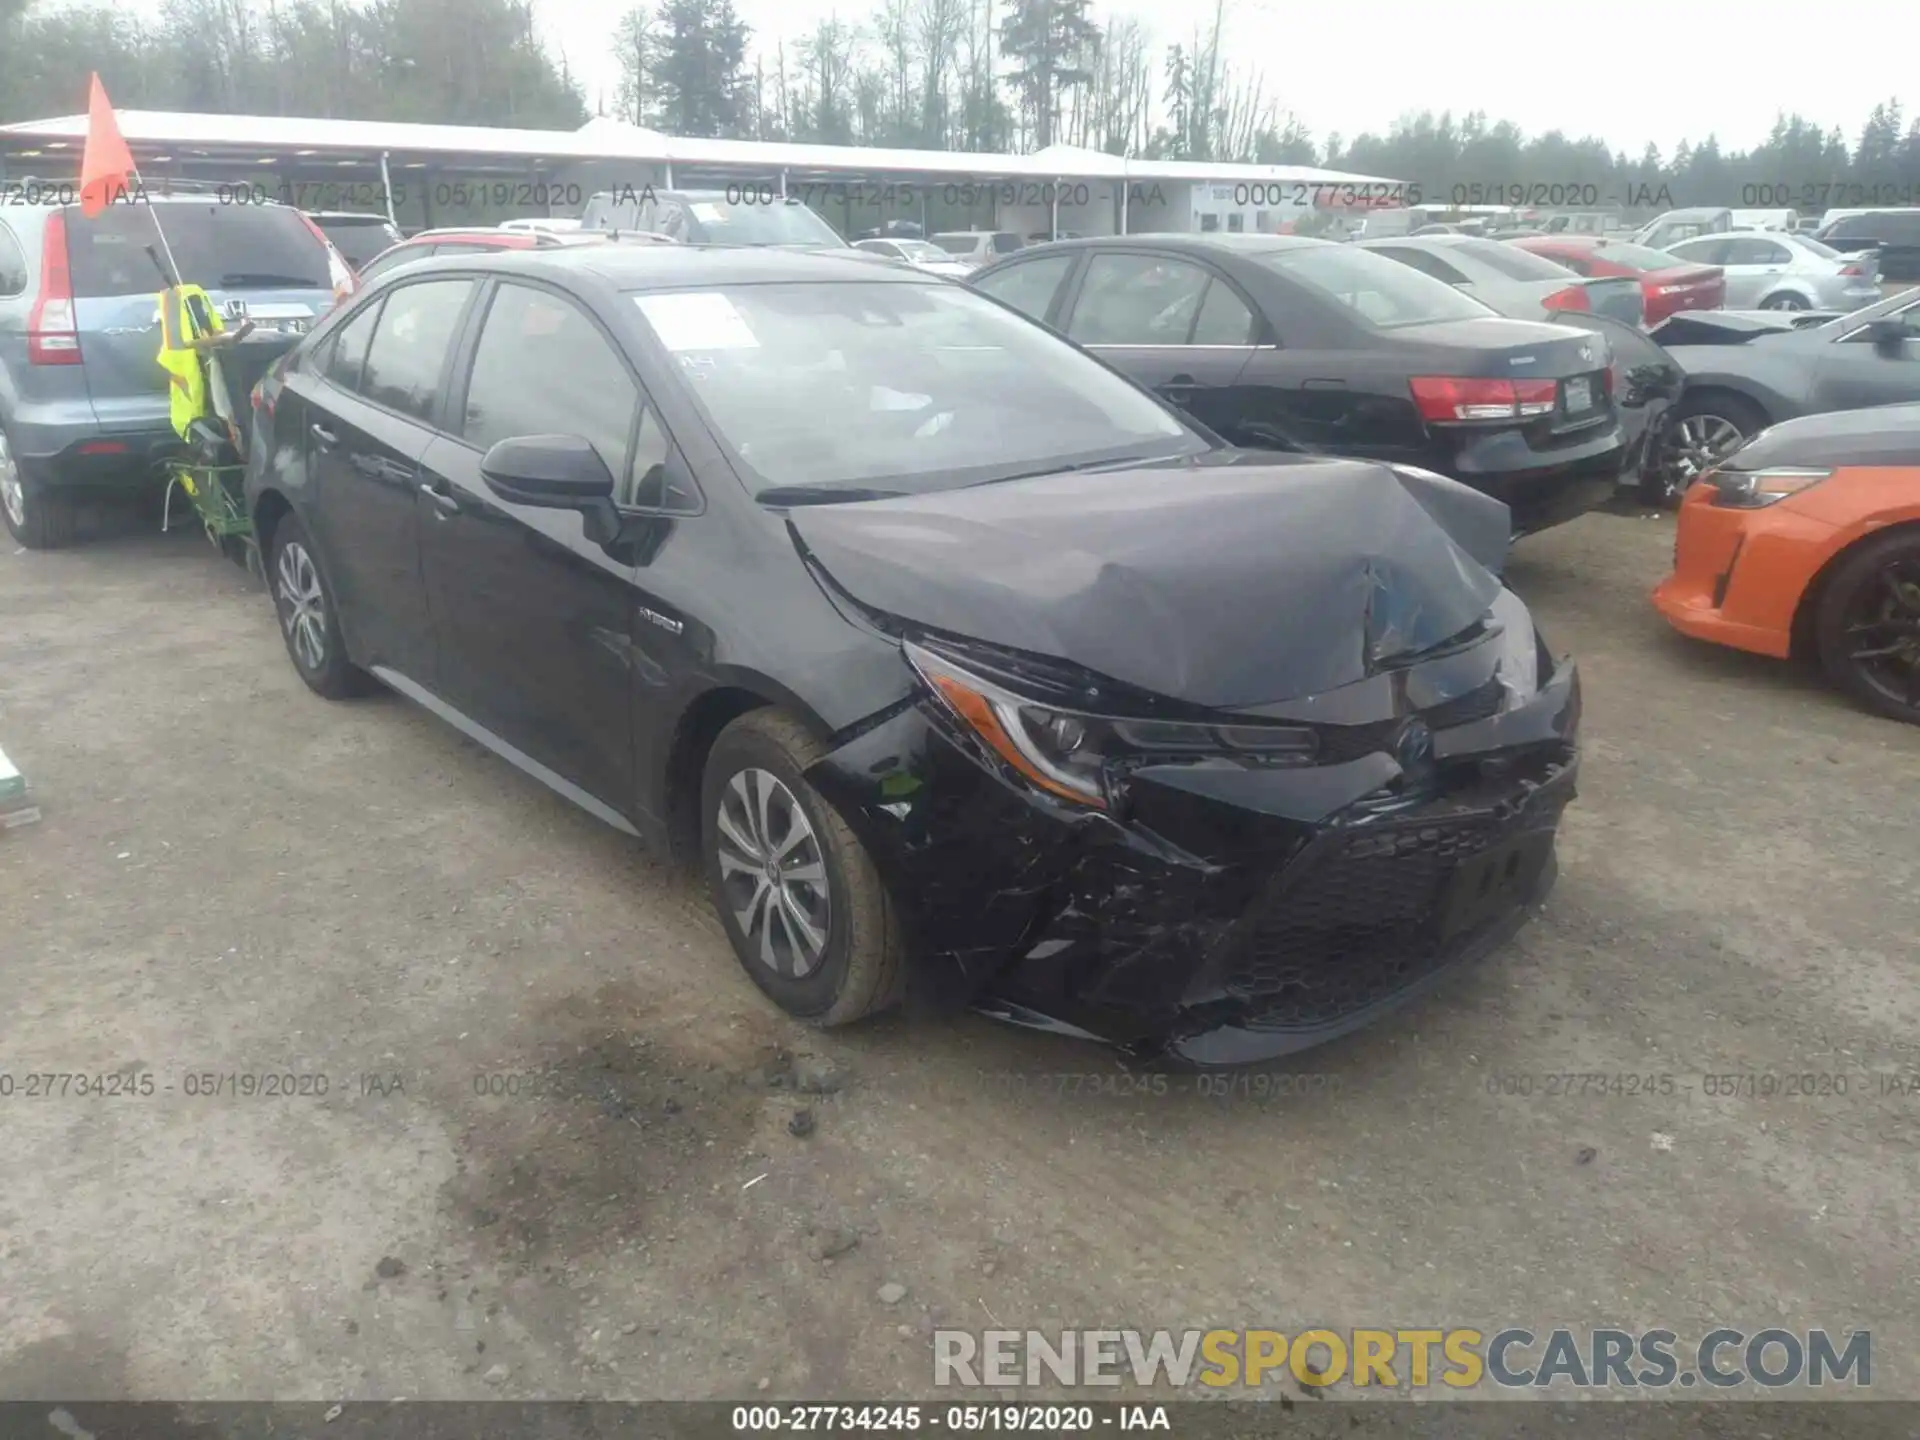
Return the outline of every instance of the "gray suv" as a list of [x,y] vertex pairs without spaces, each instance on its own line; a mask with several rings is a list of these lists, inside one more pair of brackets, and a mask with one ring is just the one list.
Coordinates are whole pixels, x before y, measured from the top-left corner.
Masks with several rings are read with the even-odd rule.
[[[293,208],[270,203],[232,203],[204,195],[152,195],[114,204],[91,220],[71,200],[73,187],[45,186],[52,202],[0,208],[0,518],[17,543],[30,548],[52,548],[72,542],[79,498],[90,493],[131,490],[162,483],[161,462],[183,447],[171,427],[167,373],[158,362],[161,336],[157,295],[169,283],[164,259],[169,248],[186,283],[202,286],[232,327],[249,318],[262,347],[284,348],[287,333],[304,333],[355,283],[343,259],[313,223]],[[235,369],[245,370],[249,341],[242,341]]]

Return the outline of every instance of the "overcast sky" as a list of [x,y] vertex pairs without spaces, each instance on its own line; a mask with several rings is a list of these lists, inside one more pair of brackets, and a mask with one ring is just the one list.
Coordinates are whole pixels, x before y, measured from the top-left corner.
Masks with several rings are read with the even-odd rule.
[[[1556,128],[1575,138],[1591,133],[1636,156],[1650,140],[1667,152],[1683,137],[1697,142],[1716,131],[1724,149],[1744,149],[1764,140],[1779,108],[1787,105],[1825,126],[1840,125],[1852,143],[1874,103],[1912,89],[1914,72],[1911,46],[1844,43],[1844,60],[1803,62],[1783,46],[1778,26],[1755,24],[1753,6],[1728,0],[1617,0],[1577,7],[1512,0],[1228,0],[1230,52],[1237,67],[1259,66],[1272,93],[1323,141],[1329,133],[1383,132],[1402,112],[1481,109],[1532,134]],[[631,0],[539,0],[544,29],[585,85],[590,109],[602,89],[609,109],[615,101],[618,70],[606,39]],[[864,24],[874,11],[854,0],[736,0],[737,9],[769,56],[776,37],[795,38],[829,15]],[[1188,0],[1095,1],[1096,14],[1134,14],[1163,45],[1189,39],[1195,16],[1211,8]],[[1886,31],[1874,6],[1833,27],[1811,14],[1804,38],[1813,43]],[[1496,184],[1510,177],[1459,177]]]

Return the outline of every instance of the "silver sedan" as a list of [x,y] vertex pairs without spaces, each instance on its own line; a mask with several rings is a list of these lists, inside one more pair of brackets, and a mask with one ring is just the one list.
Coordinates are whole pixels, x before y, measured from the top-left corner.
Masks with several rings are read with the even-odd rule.
[[1878,266],[1873,255],[1846,255],[1806,236],[1786,232],[1766,231],[1703,235],[1667,246],[1667,252],[1685,260],[1720,266],[1724,271],[1727,309],[1812,310],[1852,311],[1875,303],[1880,297]]

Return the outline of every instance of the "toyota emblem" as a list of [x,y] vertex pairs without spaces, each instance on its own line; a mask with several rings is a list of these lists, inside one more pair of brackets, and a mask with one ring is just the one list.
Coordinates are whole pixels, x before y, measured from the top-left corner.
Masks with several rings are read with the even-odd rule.
[[1433,759],[1433,735],[1427,724],[1415,718],[1401,728],[1394,745],[1394,754],[1403,771],[1411,772],[1424,767]]

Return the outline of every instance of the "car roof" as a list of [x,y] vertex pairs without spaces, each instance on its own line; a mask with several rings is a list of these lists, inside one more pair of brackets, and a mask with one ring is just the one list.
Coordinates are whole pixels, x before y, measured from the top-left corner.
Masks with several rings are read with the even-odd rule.
[[760,247],[706,247],[686,245],[628,246],[610,244],[500,250],[486,255],[434,257],[408,273],[421,274],[427,267],[451,269],[480,262],[488,268],[556,279],[583,270],[619,290],[673,289],[704,285],[849,281],[864,280],[886,283],[938,283],[905,268],[876,263],[852,250],[802,252]]

